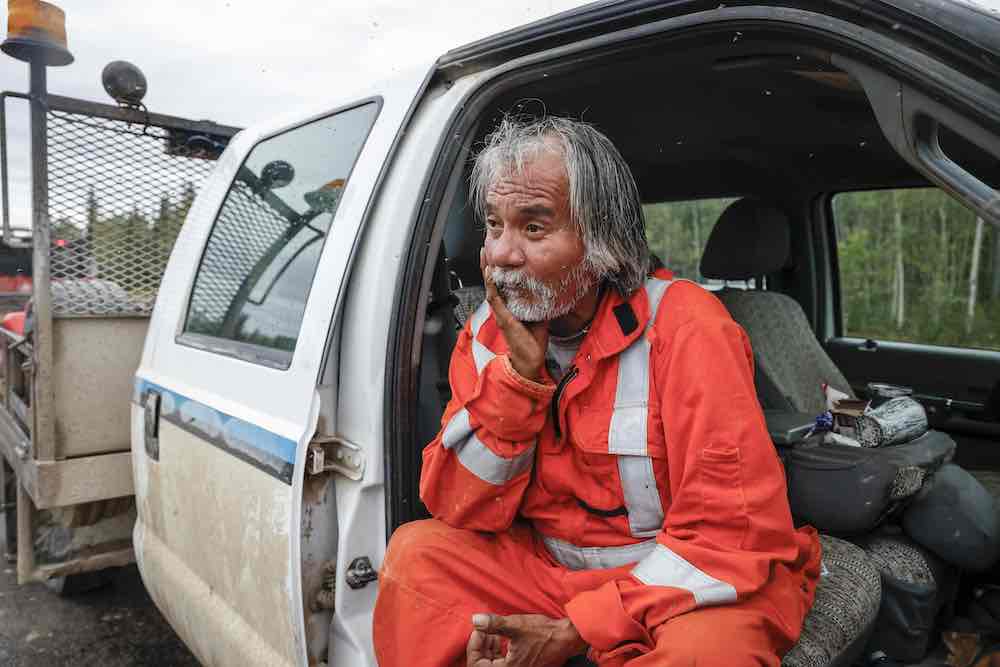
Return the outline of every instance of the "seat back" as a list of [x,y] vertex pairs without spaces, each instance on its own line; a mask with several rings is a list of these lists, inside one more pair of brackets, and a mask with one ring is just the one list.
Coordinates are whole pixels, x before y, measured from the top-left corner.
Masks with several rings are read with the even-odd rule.
[[851,393],[848,382],[818,342],[799,304],[789,296],[775,292],[733,289],[728,288],[716,293],[732,316],[744,329],[750,338],[758,369],[758,389],[764,409],[784,409],[816,415],[826,410],[826,401],[822,386],[825,382],[846,393]]
[[[759,290],[726,289],[717,294],[732,316],[747,332],[756,357],[758,391],[763,407],[815,414],[825,411],[826,403],[822,386],[825,382],[845,393],[852,393],[846,379],[820,345],[801,308],[795,300],[781,293]],[[701,262],[701,272],[705,277],[733,281],[755,278],[759,286],[762,277],[784,269],[789,265],[790,236],[787,216],[778,208],[760,200],[742,199],[727,207],[711,232]]]

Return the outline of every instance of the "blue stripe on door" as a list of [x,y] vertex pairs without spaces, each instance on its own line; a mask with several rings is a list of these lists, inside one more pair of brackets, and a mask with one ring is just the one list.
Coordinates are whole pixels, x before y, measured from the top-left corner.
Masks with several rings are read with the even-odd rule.
[[[297,443],[252,423],[231,415],[137,376],[134,383],[133,402],[143,407],[148,392],[155,391],[161,395],[160,418],[185,430],[275,477],[291,485]],[[161,440],[161,458],[166,454]]]

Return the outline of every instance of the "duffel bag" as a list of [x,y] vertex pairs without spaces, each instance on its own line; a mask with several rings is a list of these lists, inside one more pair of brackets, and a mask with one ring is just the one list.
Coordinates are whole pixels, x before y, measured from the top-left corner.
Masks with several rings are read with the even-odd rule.
[[882,583],[881,605],[867,647],[867,654],[881,652],[894,660],[908,663],[920,661],[937,638],[935,622],[940,610],[952,603],[957,593],[958,576],[955,569],[901,535],[896,536],[884,535],[865,538],[857,542],[880,571]]
[[808,523],[822,532],[838,535],[856,535],[870,531],[887,516],[919,491],[926,477],[952,458],[955,450],[955,443],[948,435],[937,431],[930,431],[907,443],[877,448],[865,448],[828,444],[785,448],[781,453],[785,466],[790,506],[797,523]]
[[932,551],[946,561],[966,570],[981,571],[991,567],[1000,555],[1000,521],[994,499],[976,478],[957,465],[949,464],[942,467],[906,508],[902,516],[903,528],[913,540]]

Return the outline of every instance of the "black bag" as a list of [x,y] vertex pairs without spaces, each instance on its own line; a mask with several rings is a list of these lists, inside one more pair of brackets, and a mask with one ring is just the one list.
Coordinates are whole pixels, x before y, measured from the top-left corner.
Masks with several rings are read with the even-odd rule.
[[809,523],[822,532],[837,535],[855,535],[868,532],[919,490],[926,476],[951,459],[955,450],[955,442],[943,432],[930,431],[910,442],[878,448],[866,448],[836,445],[797,446],[783,449],[780,453],[785,466],[790,506],[797,523]]
[[949,607],[956,597],[958,579],[956,570],[901,535],[897,536],[878,536],[862,539],[858,543],[880,571],[882,586],[881,604],[867,647],[869,655],[880,650],[893,660],[909,663],[921,661],[936,638],[936,618],[943,607]]
[[1000,555],[1000,521],[993,497],[972,475],[957,465],[949,464],[940,469],[904,511],[902,521],[904,529],[911,538],[948,562],[966,570],[981,571],[990,568]]

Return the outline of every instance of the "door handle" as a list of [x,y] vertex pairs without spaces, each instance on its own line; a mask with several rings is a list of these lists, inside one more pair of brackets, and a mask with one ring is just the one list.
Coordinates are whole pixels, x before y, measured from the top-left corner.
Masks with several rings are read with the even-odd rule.
[[159,461],[158,427],[159,423],[161,396],[159,392],[150,390],[146,393],[144,404],[144,445],[147,456],[155,461]]
[[878,342],[873,339],[868,338],[861,344],[856,348],[860,351],[869,352],[873,352],[877,351],[878,347]]

